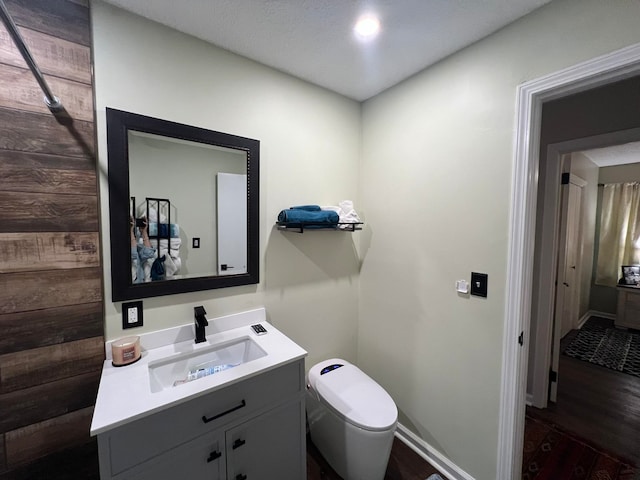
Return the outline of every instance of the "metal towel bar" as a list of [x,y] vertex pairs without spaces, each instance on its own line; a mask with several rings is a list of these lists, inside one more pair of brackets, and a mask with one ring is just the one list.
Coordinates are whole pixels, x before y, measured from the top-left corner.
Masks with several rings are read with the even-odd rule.
[[8,31],[17,47],[41,88],[44,94],[44,102],[53,114],[65,110],[58,98],[53,94],[48,85],[31,54],[22,37],[5,6],[4,1],[0,0],[0,15]]

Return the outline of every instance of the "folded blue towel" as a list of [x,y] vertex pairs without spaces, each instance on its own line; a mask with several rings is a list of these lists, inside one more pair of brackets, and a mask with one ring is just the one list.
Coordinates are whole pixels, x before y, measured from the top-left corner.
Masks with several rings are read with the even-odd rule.
[[325,227],[336,226],[339,220],[339,215],[334,211],[327,210],[313,211],[304,210],[304,209],[293,208],[281,211],[278,216],[278,222],[290,224],[293,226],[301,225],[321,228]]
[[169,236],[172,238],[180,238],[180,228],[178,224],[163,224],[164,223],[158,224],[153,222],[149,224],[149,235],[153,237],[158,236],[164,238]]
[[321,211],[321,207],[317,205],[302,205],[300,206],[295,206],[290,208],[292,209],[309,211]]

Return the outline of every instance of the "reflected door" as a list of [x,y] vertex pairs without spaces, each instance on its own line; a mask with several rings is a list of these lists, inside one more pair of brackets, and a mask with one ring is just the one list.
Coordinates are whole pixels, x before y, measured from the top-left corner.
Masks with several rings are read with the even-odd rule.
[[218,275],[232,275],[247,273],[247,221],[247,176],[242,174],[218,173],[217,178],[218,254]]

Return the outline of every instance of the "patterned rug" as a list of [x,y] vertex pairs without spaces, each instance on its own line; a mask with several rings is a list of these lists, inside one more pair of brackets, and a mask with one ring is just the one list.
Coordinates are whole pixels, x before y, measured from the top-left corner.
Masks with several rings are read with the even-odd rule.
[[595,318],[591,318],[584,325],[563,353],[568,356],[621,372],[640,377],[640,334],[629,331],[614,328],[610,322]]
[[568,433],[553,425],[526,415],[522,480],[635,480],[640,472],[628,462]]

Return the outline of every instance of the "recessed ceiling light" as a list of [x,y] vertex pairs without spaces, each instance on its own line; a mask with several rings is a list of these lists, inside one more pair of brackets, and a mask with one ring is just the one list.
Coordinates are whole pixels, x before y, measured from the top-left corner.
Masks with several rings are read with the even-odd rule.
[[380,29],[380,24],[379,20],[375,16],[369,15],[365,15],[359,19],[356,23],[354,27],[354,31],[358,37],[365,39],[370,39],[375,37],[379,33]]

